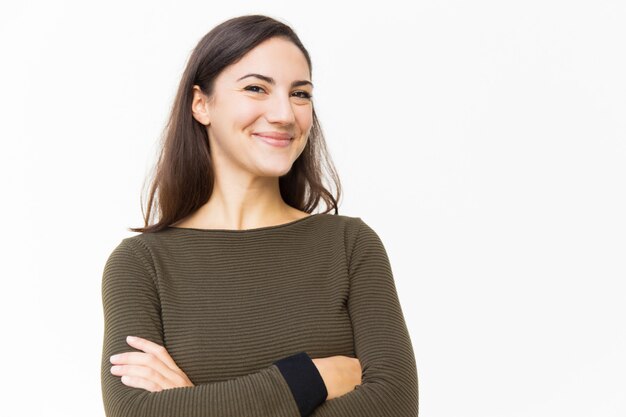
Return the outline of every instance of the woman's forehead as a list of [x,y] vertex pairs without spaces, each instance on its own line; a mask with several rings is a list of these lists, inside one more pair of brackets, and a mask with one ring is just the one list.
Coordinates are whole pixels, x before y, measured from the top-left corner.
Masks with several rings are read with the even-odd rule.
[[[243,56],[240,60],[224,69],[224,72],[230,82],[235,82],[257,80],[262,80],[271,84],[276,83],[284,83],[291,84],[292,82],[311,81],[309,71],[308,63],[304,55],[297,46],[291,42],[280,39],[270,39],[260,44]],[[252,77],[246,78],[252,74],[262,75],[257,78]]]

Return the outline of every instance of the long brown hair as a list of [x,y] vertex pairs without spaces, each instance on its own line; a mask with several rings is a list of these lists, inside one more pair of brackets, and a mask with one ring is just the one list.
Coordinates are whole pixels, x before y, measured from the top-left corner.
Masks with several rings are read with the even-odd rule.
[[[262,15],[246,15],[227,20],[215,27],[201,39],[191,54],[179,85],[169,118],[161,137],[160,154],[152,172],[156,172],[150,186],[147,212],[143,206],[143,197],[141,201],[145,227],[129,228],[130,231],[147,233],[161,230],[194,212],[209,200],[213,190],[214,180],[213,166],[206,127],[192,117],[193,85],[198,85],[208,97],[213,93],[215,79],[225,67],[236,62],[255,46],[272,37],[282,37],[294,43],[304,53],[311,75],[312,71],[310,56],[296,34],[289,26],[270,17]],[[339,177],[328,152],[320,124],[313,107],[312,127],[305,148],[293,164],[289,172],[279,178],[280,193],[286,204],[310,214],[324,199],[326,213],[334,209],[338,215],[338,204],[342,193]],[[333,182],[336,194],[331,193],[324,185],[324,168]],[[158,216],[158,220],[150,226],[150,220]]]

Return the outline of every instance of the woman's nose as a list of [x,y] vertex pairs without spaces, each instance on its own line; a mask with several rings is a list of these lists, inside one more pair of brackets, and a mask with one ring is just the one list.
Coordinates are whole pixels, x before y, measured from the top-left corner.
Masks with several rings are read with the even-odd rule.
[[266,117],[269,122],[287,124],[295,122],[295,115],[292,107],[292,103],[290,97],[282,95],[276,94],[268,101],[268,106],[266,110]]

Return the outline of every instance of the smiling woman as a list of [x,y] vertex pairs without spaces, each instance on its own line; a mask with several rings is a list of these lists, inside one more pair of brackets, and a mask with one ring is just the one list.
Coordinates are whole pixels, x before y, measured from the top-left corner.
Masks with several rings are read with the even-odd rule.
[[[101,376],[104,406],[107,417],[221,416],[240,417],[415,417],[418,412],[418,384],[414,354],[385,248],[376,232],[360,218],[337,214],[341,186],[327,151],[312,100],[313,81],[309,55],[292,29],[273,18],[250,14],[225,21],[203,36],[192,54],[182,78],[165,134],[142,228],[129,229],[141,234],[123,239],[108,257],[101,280],[104,323]],[[326,188],[324,171],[329,174],[336,187],[335,194]],[[323,199],[326,205],[324,213],[313,213]]]
[[[218,171],[228,171],[244,169],[261,177],[280,177],[288,173],[294,163],[306,147],[313,123],[312,86],[308,62],[300,49],[290,40],[280,37],[272,37],[262,42],[236,62],[225,68],[216,78],[211,87],[195,85],[192,106],[194,119],[207,127],[209,146],[213,161]],[[205,92],[210,89],[211,93],[210,99]],[[258,73],[246,73],[255,69]]]

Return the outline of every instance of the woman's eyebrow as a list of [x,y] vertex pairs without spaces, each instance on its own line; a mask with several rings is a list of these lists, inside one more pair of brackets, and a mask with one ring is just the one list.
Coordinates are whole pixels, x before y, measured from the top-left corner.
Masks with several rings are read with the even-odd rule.
[[[245,78],[250,77],[255,77],[265,81],[273,85],[275,84],[275,80],[271,77],[259,74],[254,73],[250,73],[236,80],[239,81]],[[313,89],[313,83],[307,80],[298,80],[291,83],[291,87],[295,87],[303,85],[310,85]]]

